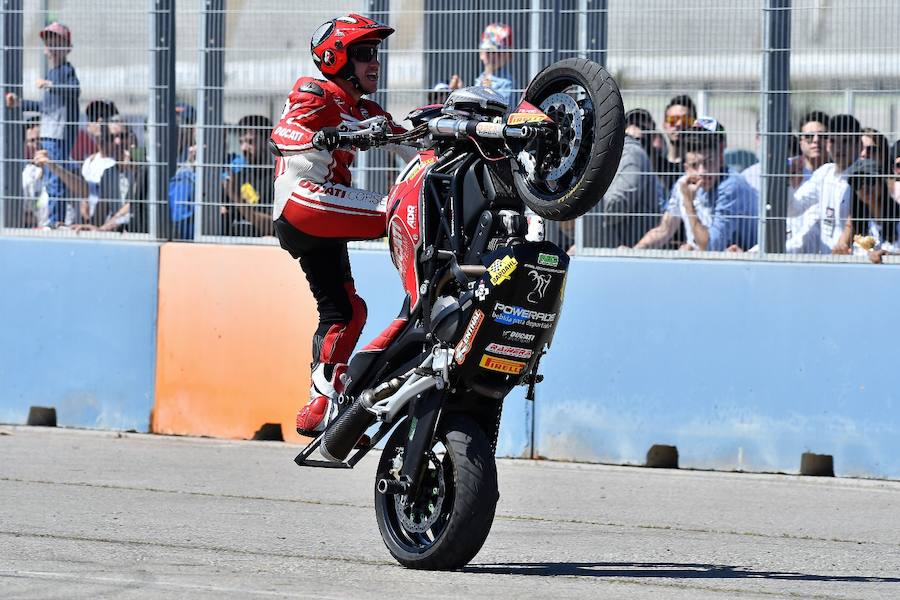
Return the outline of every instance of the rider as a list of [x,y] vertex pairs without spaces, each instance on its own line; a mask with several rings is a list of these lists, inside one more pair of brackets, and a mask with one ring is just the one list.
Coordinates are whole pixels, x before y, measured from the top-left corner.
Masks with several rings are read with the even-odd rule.
[[302,77],[297,80],[288,96],[280,120],[272,132],[270,147],[277,156],[274,187],[274,224],[281,246],[299,261],[317,305],[320,320],[312,342],[311,386],[309,403],[298,412],[296,423],[299,434],[313,436],[322,430],[338,414],[336,398],[343,387],[341,377],[366,320],[366,304],[356,292],[351,272],[347,247],[347,240],[376,239],[385,236],[385,210],[383,198],[378,194],[352,187],[350,168],[358,148],[337,148],[337,127],[350,130],[362,128],[361,121],[378,116],[387,117],[390,131],[397,133],[405,131],[376,103],[361,97],[377,92],[380,67],[378,56],[379,44],[395,30],[356,13],[327,21],[317,29],[311,39],[311,52],[315,64],[325,79]]

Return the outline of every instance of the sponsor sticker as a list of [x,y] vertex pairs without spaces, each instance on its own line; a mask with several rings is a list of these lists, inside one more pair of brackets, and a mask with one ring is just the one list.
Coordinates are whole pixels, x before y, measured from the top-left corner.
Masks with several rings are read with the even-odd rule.
[[527,364],[524,362],[494,357],[487,355],[482,355],[479,365],[486,369],[496,371],[501,373],[515,375],[520,374]]
[[474,294],[480,302],[484,302],[484,301],[489,294],[489,289],[485,286],[483,281],[481,281],[476,289],[475,288]]
[[534,352],[530,349],[494,343],[490,343],[485,349],[485,351],[500,355],[524,359],[526,360],[531,358]]
[[480,310],[476,309],[473,314],[466,328],[462,338],[455,348],[455,360],[459,365],[463,364],[472,347],[472,343],[485,318],[485,314]]
[[529,344],[533,342],[537,334],[525,333],[513,330],[506,330],[502,332],[503,338],[510,341]]
[[524,324],[529,327],[533,328],[550,329],[556,318],[556,313],[546,313],[512,305],[507,305],[499,302],[495,304],[492,317],[496,322],[505,325],[511,325]]
[[534,285],[533,289],[527,296],[528,301],[535,304],[543,300],[547,290],[547,288],[552,279],[552,275],[548,274],[540,274],[537,270],[533,269],[528,273],[532,280]]
[[406,221],[410,228],[415,229],[417,228],[416,207],[413,203],[407,206],[407,214]]
[[518,266],[518,262],[513,256],[505,256],[496,260],[488,267],[488,271],[491,283],[496,286],[509,279],[511,275]]
[[559,263],[559,257],[551,254],[539,253],[538,258],[538,264],[543,265],[541,266],[557,267]]
[[525,123],[542,122],[548,120],[548,117],[541,113],[531,113],[518,112],[508,115],[507,124],[513,126]]

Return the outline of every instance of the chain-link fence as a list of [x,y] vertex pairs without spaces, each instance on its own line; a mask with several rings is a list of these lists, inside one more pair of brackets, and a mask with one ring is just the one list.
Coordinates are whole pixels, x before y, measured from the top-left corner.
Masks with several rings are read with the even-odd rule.
[[[786,259],[828,254],[830,260],[864,260],[868,249],[898,250],[900,191],[897,141],[900,116],[899,3],[886,1],[754,0],[737,4],[720,0],[442,0],[337,1],[314,9],[271,1],[148,0],[144,5],[111,0],[2,0],[4,113],[0,129],[1,234],[273,243],[271,220],[273,162],[264,144],[293,82],[301,75],[317,75],[309,54],[309,37],[321,22],[347,12],[365,13],[397,29],[381,54],[381,90],[372,97],[398,117],[461,86],[489,83],[515,103],[534,74],[555,60],[582,56],[605,64],[623,90],[629,136],[614,186],[589,214],[573,223],[548,224],[547,236],[579,253]],[[401,165],[388,153],[373,151],[358,155],[353,184],[385,194]]]

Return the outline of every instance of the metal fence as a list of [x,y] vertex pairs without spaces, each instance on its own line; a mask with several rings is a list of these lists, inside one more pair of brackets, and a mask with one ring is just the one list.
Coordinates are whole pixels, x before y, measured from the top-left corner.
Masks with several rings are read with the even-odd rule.
[[[513,103],[540,68],[565,57],[586,57],[605,64],[622,89],[631,137],[613,189],[591,213],[573,223],[548,224],[548,236],[578,253],[786,260],[866,260],[866,246],[899,247],[900,168],[895,167],[900,111],[900,4],[887,0],[749,0],[739,4],[722,0],[400,0],[338,1],[316,8],[266,0],[243,2],[220,0],[148,0],[144,5],[117,0],[2,0],[2,81],[6,100],[0,125],[0,234],[204,241],[271,244],[271,161],[253,135],[263,139],[297,76],[317,74],[307,51],[310,35],[324,20],[353,11],[371,15],[397,29],[383,51],[381,90],[373,97],[397,117],[448,92],[449,87],[482,82],[489,58],[480,46],[486,25],[497,24],[501,34],[490,39],[503,59],[491,67],[511,83]],[[399,167],[395,157],[376,151],[360,154],[354,173],[355,185],[385,193]],[[61,54],[77,73],[78,90],[61,85],[45,40],[63,35],[44,28],[53,21],[65,24],[71,33],[71,50]],[[710,116],[725,129],[724,161],[715,147],[691,152],[683,127],[711,126]],[[36,125],[48,116],[27,100],[47,99],[51,90],[59,101],[77,106],[67,128]],[[825,114],[808,123],[801,118],[815,110]],[[46,79],[57,81],[55,90],[37,86]],[[696,198],[685,202],[682,189]]]

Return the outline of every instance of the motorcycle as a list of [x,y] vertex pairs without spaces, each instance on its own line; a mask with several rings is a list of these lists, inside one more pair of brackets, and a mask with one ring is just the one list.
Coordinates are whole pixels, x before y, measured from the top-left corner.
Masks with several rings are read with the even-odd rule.
[[[584,59],[565,59],[546,68],[530,83],[521,102],[511,112],[502,98],[490,88],[472,87],[455,90],[443,104],[424,106],[407,116],[414,128],[403,134],[389,134],[383,119],[368,119],[359,129],[339,131],[339,145],[363,149],[390,144],[413,145],[419,152],[400,174],[387,197],[387,229],[391,256],[407,294],[400,314],[378,338],[353,356],[346,373],[338,417],[294,459],[298,465],[350,469],[387,436],[376,470],[375,509],[379,530],[389,552],[407,568],[444,570],[461,568],[474,558],[488,536],[499,496],[495,454],[503,400],[515,385],[527,385],[526,398],[533,400],[541,357],[549,350],[561,310],[569,261],[566,251],[548,241],[529,240],[527,209],[542,219],[569,220],[584,214],[598,202],[613,179],[624,144],[624,111],[618,86],[602,66]],[[377,424],[370,439],[363,434]]]

